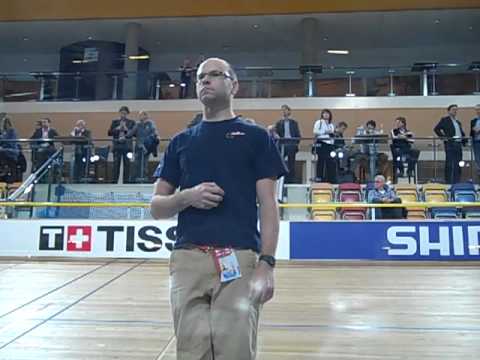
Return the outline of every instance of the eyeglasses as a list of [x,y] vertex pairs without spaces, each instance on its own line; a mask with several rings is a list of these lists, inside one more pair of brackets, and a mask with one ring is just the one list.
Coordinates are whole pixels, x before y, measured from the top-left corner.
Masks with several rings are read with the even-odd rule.
[[206,75],[207,76],[210,78],[221,78],[219,77],[227,78],[233,80],[233,77],[227,73],[222,71],[216,70],[212,70],[212,71],[204,73],[201,73],[197,74],[197,81],[199,82],[205,79]]

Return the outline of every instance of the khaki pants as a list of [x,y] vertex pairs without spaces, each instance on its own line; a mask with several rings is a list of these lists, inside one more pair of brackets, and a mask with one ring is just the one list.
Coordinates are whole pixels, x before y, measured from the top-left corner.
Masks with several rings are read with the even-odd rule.
[[215,267],[212,255],[196,249],[191,250],[173,250],[170,260],[171,290],[171,303],[173,315],[175,332],[177,339],[177,360],[254,360],[256,355],[256,342],[259,312],[259,305],[253,304],[249,301],[249,284],[257,263],[257,254],[249,250],[234,250],[240,265],[242,277],[227,283],[221,283]]

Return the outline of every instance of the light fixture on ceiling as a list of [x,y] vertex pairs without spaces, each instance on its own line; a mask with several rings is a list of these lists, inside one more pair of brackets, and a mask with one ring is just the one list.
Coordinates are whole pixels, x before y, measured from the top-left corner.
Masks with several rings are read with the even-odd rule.
[[25,37],[27,36],[23,37],[23,41],[29,41],[30,40],[29,37]]
[[329,39],[326,35],[324,38],[323,36],[323,41],[328,41]]
[[150,59],[150,56],[146,54],[144,55],[132,55],[128,56],[128,59],[131,60],[146,60]]
[[340,55],[348,55],[350,53],[349,50],[337,50],[329,49],[331,50],[327,50],[327,53],[331,54]]
[[435,19],[434,23],[436,24],[440,24],[440,19]]
[[88,36],[87,39],[88,40],[93,40],[93,37],[92,36]]
[[260,25],[258,24],[253,24],[252,27],[253,29],[258,30],[260,27]]

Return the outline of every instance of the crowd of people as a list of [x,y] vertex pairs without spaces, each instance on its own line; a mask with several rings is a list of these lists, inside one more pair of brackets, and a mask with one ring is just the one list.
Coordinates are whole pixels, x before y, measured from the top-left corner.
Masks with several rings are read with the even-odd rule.
[[[365,125],[357,128],[351,142],[346,142],[343,136],[349,125],[344,121],[335,122],[332,111],[323,108],[313,126],[312,154],[316,157],[315,175],[313,180],[319,182],[339,183],[347,181],[365,183],[373,180],[375,175],[380,174],[394,182],[400,177],[412,177],[419,159],[420,152],[415,146],[415,135],[407,126],[407,118],[400,116],[396,118],[392,129],[387,133],[373,120],[368,120]],[[122,106],[119,110],[119,117],[113,120],[106,134],[112,138],[112,142],[106,151],[111,151],[113,156],[112,173],[110,177],[113,183],[148,182],[153,175],[148,166],[150,157],[158,155],[159,136],[155,123],[146,111],[139,111],[134,121],[127,106]],[[462,149],[468,141],[461,123],[457,118],[458,106],[453,104],[448,107],[446,116],[442,117],[432,131],[443,140],[445,153],[444,170],[445,183],[458,183],[461,177]],[[292,109],[286,104],[281,107],[281,117],[275,124],[268,127],[269,134],[275,139],[284,158],[289,171],[285,178],[285,183],[294,183],[298,181],[296,177],[296,158],[302,138],[299,124],[292,115]],[[22,147],[15,141],[18,137],[11,118],[5,114],[0,123],[0,180],[9,182],[20,181],[27,167]],[[86,181],[89,177],[90,161],[96,150],[92,141],[92,135],[85,120],[79,119],[68,136],[75,139],[71,175],[74,182]],[[32,172],[36,171],[56,150],[54,139],[60,135],[53,126],[50,118],[46,117],[37,121],[33,133],[30,138]],[[477,169],[480,169],[480,105],[476,105],[477,116],[471,120],[469,135]],[[202,113],[197,113],[187,127],[193,127],[202,121]],[[380,145],[388,143],[392,156],[378,150]]]
[[[321,182],[338,183],[347,181],[364,183],[380,174],[393,180],[406,176],[412,178],[421,152],[415,147],[415,135],[407,126],[407,119],[402,116],[395,118],[393,127],[389,133],[384,133],[383,126],[377,127],[376,121],[368,120],[365,125],[357,128],[351,142],[347,144],[344,138],[344,134],[349,125],[344,121],[334,122],[332,112],[328,109],[323,109],[320,113],[319,119],[314,122],[313,129],[314,138],[312,152],[316,157],[316,163],[315,182]],[[458,106],[453,104],[448,107],[446,116],[441,118],[432,131],[443,141],[445,154],[444,170],[445,182],[449,184],[460,182],[461,176],[463,146],[467,145],[469,140],[465,135],[461,123],[457,117]],[[283,105],[281,109],[282,115],[280,120],[274,125],[268,127],[270,133],[276,140],[286,160],[289,171],[286,182],[295,182],[295,157],[299,150],[298,146],[302,136],[299,129],[298,123],[292,116],[292,109],[287,105]],[[470,138],[477,169],[480,169],[480,104],[475,107],[476,117],[470,121]],[[379,151],[381,144],[388,144],[391,152],[391,165],[387,154]]]
[[[124,183],[148,181],[148,163],[150,156],[158,156],[159,135],[154,122],[145,111],[138,111],[137,120],[129,119],[130,111],[128,107],[122,106],[119,111],[119,118],[112,121],[106,135],[112,137],[112,145],[106,147],[105,161],[111,149],[113,156],[112,182],[116,183],[120,180]],[[5,115],[1,121],[0,140],[0,181],[10,182],[21,181],[23,173],[27,170],[26,160],[19,142],[17,133],[9,116]],[[85,120],[79,119],[68,136],[60,139],[66,143],[73,144],[72,178],[73,182],[89,181],[89,166],[93,161],[96,152],[100,153],[101,149],[95,147],[92,140],[92,133]],[[50,118],[46,117],[37,121],[29,142],[29,146],[31,150],[31,171],[35,172],[58,150],[55,139],[61,136],[53,126]],[[135,165],[132,172],[130,164],[133,160]],[[122,177],[120,179],[120,171],[123,165]]]

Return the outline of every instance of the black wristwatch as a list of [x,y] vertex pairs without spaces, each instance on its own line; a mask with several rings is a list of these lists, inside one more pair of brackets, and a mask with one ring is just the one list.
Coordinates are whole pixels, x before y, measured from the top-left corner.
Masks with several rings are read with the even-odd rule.
[[276,261],[276,260],[274,256],[266,255],[260,255],[259,260],[260,261],[264,261],[273,268],[275,267]]

